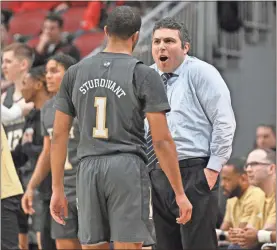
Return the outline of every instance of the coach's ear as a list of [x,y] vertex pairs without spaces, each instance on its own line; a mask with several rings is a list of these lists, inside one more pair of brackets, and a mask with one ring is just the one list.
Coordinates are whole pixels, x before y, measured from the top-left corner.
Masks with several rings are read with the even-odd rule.
[[109,36],[108,31],[107,25],[104,26],[104,31],[106,36]]

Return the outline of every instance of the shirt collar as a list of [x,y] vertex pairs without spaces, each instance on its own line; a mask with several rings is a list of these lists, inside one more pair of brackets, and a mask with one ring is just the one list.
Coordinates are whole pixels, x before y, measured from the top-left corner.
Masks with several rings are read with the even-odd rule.
[[[171,73],[173,73],[173,77],[177,77],[181,74],[183,67],[184,64],[186,64],[190,57],[189,55],[186,55],[184,60],[180,66],[173,72]],[[155,66],[157,70],[161,77],[161,75],[165,72],[160,71],[155,63]]]

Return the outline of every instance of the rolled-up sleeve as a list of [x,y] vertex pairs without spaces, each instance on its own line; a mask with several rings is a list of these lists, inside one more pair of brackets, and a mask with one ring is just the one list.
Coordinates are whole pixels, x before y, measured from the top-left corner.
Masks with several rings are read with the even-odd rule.
[[199,101],[204,111],[212,126],[212,132],[210,144],[210,159],[208,163],[207,168],[220,172],[223,165],[229,160],[232,150],[232,145],[235,132],[236,124],[235,118],[231,103],[230,93],[225,82],[218,71],[212,66],[206,63],[205,66],[200,67],[197,72],[196,79],[196,90]]

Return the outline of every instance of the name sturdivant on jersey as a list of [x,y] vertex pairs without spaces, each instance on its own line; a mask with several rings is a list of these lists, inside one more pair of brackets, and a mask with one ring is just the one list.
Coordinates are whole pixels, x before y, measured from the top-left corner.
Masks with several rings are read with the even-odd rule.
[[111,80],[100,78],[102,79],[95,79],[86,81],[79,89],[80,90],[82,94],[86,94],[89,89],[91,89],[99,87],[106,88],[114,92],[117,96],[119,98],[122,96],[126,96],[126,94],[124,90],[115,82]]

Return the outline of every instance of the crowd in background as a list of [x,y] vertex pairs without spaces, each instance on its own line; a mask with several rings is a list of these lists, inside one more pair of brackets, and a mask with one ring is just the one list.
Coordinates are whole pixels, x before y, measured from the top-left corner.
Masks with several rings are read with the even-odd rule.
[[[24,189],[26,187],[36,165],[36,161],[43,145],[43,139],[40,135],[40,125],[38,121],[39,111],[46,101],[53,96],[49,88],[51,82],[56,82],[58,77],[55,67],[53,72],[45,74],[45,65],[53,56],[62,53],[69,55],[77,61],[81,60],[83,56],[79,47],[74,44],[74,39],[85,32],[97,29],[103,30],[106,16],[109,11],[116,6],[127,4],[138,9],[143,13],[156,4],[151,2],[105,1],[77,1],[27,2],[16,1],[7,3],[2,7],[1,18],[1,41],[2,55],[1,88],[2,94],[1,98],[2,108],[6,107],[7,114],[2,121],[4,123],[8,141],[15,165]],[[231,158],[221,171],[221,189],[219,193],[218,239],[222,248],[232,247],[236,249],[242,247],[254,249],[258,244],[257,230],[268,230],[275,231],[276,223],[275,189],[276,181],[275,167],[276,163],[276,136],[275,125],[264,124],[257,127],[256,133],[253,137],[254,144],[253,149],[248,155],[243,155],[239,158]],[[10,22],[15,15],[24,12],[32,11],[37,9],[49,11],[44,19],[42,29],[35,44],[27,44],[34,37],[24,37],[24,35],[10,35]],[[20,249],[28,247],[40,248],[39,216],[41,199],[38,194],[36,198],[37,216],[26,216],[21,208],[19,223],[21,221],[19,236]],[[62,14],[77,6],[85,7],[80,23],[80,27],[73,33],[64,32],[64,22]],[[254,231],[244,230],[250,223]],[[19,115],[10,117],[10,113]]]

